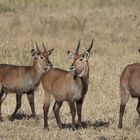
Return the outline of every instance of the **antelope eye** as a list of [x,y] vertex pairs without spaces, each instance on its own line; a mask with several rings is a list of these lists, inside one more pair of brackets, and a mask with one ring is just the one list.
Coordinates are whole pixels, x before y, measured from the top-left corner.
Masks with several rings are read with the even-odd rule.
[[82,61],[83,59],[84,58],[80,58],[79,61]]
[[42,56],[39,58],[44,59],[44,57]]

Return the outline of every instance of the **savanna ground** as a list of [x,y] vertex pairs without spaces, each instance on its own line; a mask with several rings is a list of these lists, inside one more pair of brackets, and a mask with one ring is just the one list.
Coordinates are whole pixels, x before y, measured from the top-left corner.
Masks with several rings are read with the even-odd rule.
[[[49,114],[49,125],[50,131],[43,131],[43,114],[42,107],[44,94],[41,87],[38,88],[35,94],[35,101],[36,111],[39,118],[38,120],[28,119],[28,116],[31,112],[28,103],[26,95],[23,96],[21,114],[14,122],[10,122],[8,118],[14,110],[15,106],[15,94],[9,94],[3,104],[2,110],[4,121],[0,123],[0,140],[42,140],[46,139],[53,140],[76,140],[89,140],[87,139],[98,140],[99,136],[104,136],[110,140],[140,140],[140,125],[135,129],[135,122],[138,116],[136,109],[137,99],[130,99],[127,105],[124,117],[124,127],[121,131],[117,128],[119,107],[119,81],[120,75],[126,65],[135,62],[140,62],[140,55],[137,50],[140,48],[140,0],[68,0],[70,1],[62,0],[0,0],[0,63],[4,63],[22,65],[31,65],[33,59],[31,56],[30,51],[35,45],[36,40],[41,45],[41,41],[44,41],[48,48],[54,48],[55,50],[51,57],[54,67],[57,67],[68,70],[71,63],[67,57],[66,52],[69,50],[74,50],[79,38],[82,38],[81,52],[85,50],[89,45],[93,37],[95,40],[94,45],[89,62],[90,64],[90,78],[89,89],[84,102],[82,114],[85,125],[85,128],[80,129],[73,131],[70,129],[58,130],[52,109],[53,98]],[[71,123],[71,117],[68,105],[65,103],[61,110],[61,118],[64,123]]]

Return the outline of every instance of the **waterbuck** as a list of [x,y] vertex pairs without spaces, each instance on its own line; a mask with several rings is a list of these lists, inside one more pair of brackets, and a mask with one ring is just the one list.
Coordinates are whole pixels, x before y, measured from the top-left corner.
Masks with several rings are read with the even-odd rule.
[[1,107],[3,101],[8,93],[16,93],[16,106],[15,110],[11,116],[10,118],[12,122],[13,121],[18,110],[21,106],[21,98],[23,93],[26,93],[28,98],[32,113],[33,117],[35,117],[36,116],[34,104],[34,92],[37,86],[39,85],[41,77],[42,77],[45,72],[49,70],[52,66],[52,65],[48,57],[52,52],[54,50],[52,49],[48,51],[47,51],[43,43],[44,50],[42,53],[39,49],[37,43],[36,44],[36,50],[34,49],[31,50],[31,53],[34,58],[33,65],[31,66],[21,66],[5,64],[0,64],[0,120],[2,120]]
[[[140,118],[140,63],[135,63],[133,64],[127,65],[123,72],[122,73],[120,79],[120,96],[121,102],[120,106],[119,119],[118,128],[122,129],[122,124],[123,118],[125,107],[127,103],[130,96],[130,94],[132,98],[138,98],[138,102],[137,107],[136,109],[139,115]],[[139,122],[139,118],[136,124],[136,126],[137,126]],[[139,51],[140,53],[140,50]]]
[[[62,105],[63,101],[67,101],[69,105],[72,117],[72,127],[74,130],[75,126],[75,118],[76,112],[77,110],[78,119],[78,123],[81,124],[81,119],[82,121],[81,114],[82,106],[85,95],[86,94],[88,89],[89,73],[89,65],[88,60],[90,56],[90,52],[92,48],[93,44],[93,39],[90,46],[84,53],[80,54],[78,54],[80,45],[80,39],[75,52],[76,53],[73,53],[69,51],[67,53],[70,59],[73,59],[73,62],[70,68],[70,71],[66,71],[61,69],[55,68],[52,69],[42,77],[41,83],[44,90],[45,95],[45,99],[43,107],[44,115],[44,127],[45,129],[49,129],[48,126],[48,112],[50,104],[50,95],[52,95],[55,99],[55,103],[53,107],[53,110],[56,118],[57,124],[60,129],[64,127],[64,126],[61,121],[59,114],[59,111]],[[75,106],[76,104],[76,108]]]

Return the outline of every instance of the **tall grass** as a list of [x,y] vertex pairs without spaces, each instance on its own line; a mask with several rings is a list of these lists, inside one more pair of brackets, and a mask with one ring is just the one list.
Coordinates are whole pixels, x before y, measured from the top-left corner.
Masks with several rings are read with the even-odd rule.
[[44,7],[54,9],[65,9],[75,7],[82,9],[85,8],[90,8],[99,7],[108,6],[112,6],[116,7],[120,5],[129,6],[136,6],[140,5],[140,1],[138,0],[85,0],[68,0],[70,1],[62,0],[4,0],[0,0],[0,12],[10,12],[22,10],[26,9],[28,7],[33,6],[35,8]]
[[[84,102],[82,116],[87,127],[84,129],[80,129],[74,132],[68,129],[60,130],[57,127],[53,112],[51,109],[53,105],[53,98],[49,115],[49,121],[50,131],[48,132],[42,130],[43,126],[43,114],[42,109],[44,93],[41,87],[38,88],[35,94],[35,99],[36,111],[39,116],[39,120],[35,121],[31,119],[27,120],[26,116],[21,120],[16,120],[13,122],[8,121],[8,116],[11,115],[15,107],[15,94],[8,95],[2,107],[4,122],[0,122],[0,139],[5,140],[26,140],[43,140],[47,139],[51,140],[58,139],[83,140],[87,139],[98,140],[99,137],[104,136],[111,140],[139,140],[140,136],[139,132],[140,127],[134,128],[135,120],[137,119],[138,115],[135,110],[137,102],[138,101],[130,99],[130,100],[126,108],[126,112],[124,118],[124,129],[119,131],[117,127],[119,106],[120,101],[119,96],[119,81],[121,73],[127,64],[139,62],[140,55],[138,52],[140,41],[140,21],[139,14],[140,0],[68,0],[0,0],[0,63],[4,63],[20,65],[31,65],[33,59],[31,56],[30,51],[35,45],[36,40],[42,50],[41,42],[44,41],[46,45],[47,49],[53,48],[55,49],[51,57],[51,60],[54,66],[67,70],[71,64],[66,54],[68,50],[74,51],[78,40],[82,38],[80,52],[84,51],[88,48],[92,38],[95,38],[94,46],[89,60],[90,68],[90,74],[89,89]],[[71,118],[68,106],[64,103],[60,114],[64,123],[71,123]],[[25,114],[30,114],[30,108],[26,96],[23,95],[23,100],[22,109]]]

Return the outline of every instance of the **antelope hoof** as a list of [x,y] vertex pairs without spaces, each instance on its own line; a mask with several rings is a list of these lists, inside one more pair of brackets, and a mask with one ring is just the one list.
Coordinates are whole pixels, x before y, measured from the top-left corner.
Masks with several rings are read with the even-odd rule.
[[49,130],[48,124],[44,124],[44,130],[50,131]]
[[10,121],[14,121],[15,117],[15,116],[12,115],[9,119]]
[[122,125],[119,124],[118,127],[120,129],[122,129]]
[[2,116],[1,118],[0,116],[0,120],[1,122],[4,121]]
[[49,128],[44,126],[44,130],[43,128],[44,131],[49,131]]
[[58,123],[58,127],[61,129],[64,129],[65,128],[64,124],[60,123],[59,125]]
[[39,120],[39,118],[36,114],[32,114],[31,117],[36,120]]
[[72,130],[75,131],[76,129],[76,127],[74,123],[72,126]]
[[78,123],[79,126],[79,128],[83,128],[82,122]]

